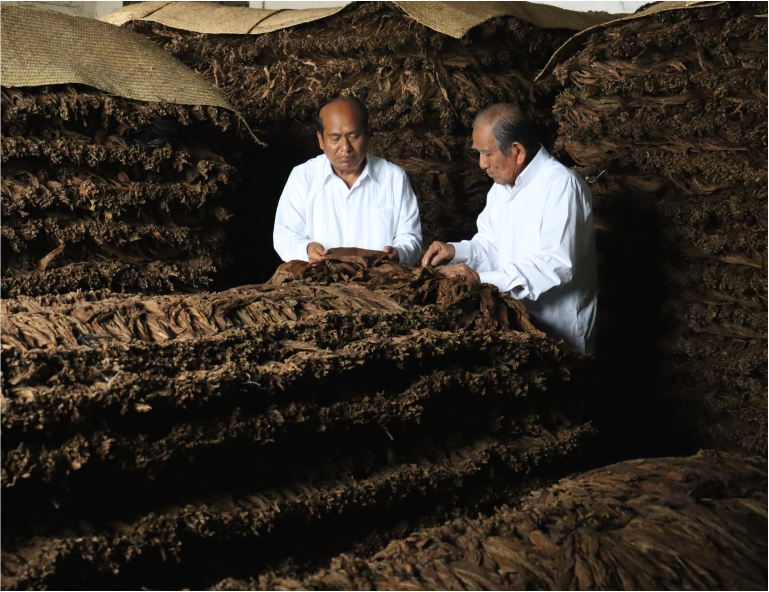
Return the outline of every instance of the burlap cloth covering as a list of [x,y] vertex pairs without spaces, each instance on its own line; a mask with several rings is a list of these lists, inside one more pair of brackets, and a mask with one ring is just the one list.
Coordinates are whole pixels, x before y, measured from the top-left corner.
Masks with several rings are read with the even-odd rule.
[[235,110],[220,91],[146,38],[134,32],[88,18],[74,17],[50,10],[23,6],[3,6],[0,21],[2,87],[36,86],[72,83],[88,85],[109,93],[131,99],[152,102],[166,102],[193,105],[209,105]]
[[594,25],[581,31],[573,36],[556,51],[534,81],[537,82],[552,71],[555,66],[571,57],[584,45],[590,35],[602,31],[611,26],[629,21],[645,18],[661,12],[676,10],[699,8],[725,4],[725,1],[672,1],[668,2],[659,2],[639,12],[616,19]]
[[[177,29],[210,34],[260,34],[318,20],[332,15],[347,7],[273,10],[231,7],[204,2],[145,2],[140,4],[126,6],[102,17],[103,21],[117,26],[135,20],[151,21]],[[619,16],[603,12],[578,12],[545,5],[519,1],[477,2],[419,2],[395,1],[397,5],[418,22],[436,31],[460,39],[472,28],[494,17],[501,16],[512,16],[531,23],[542,28],[564,28],[579,31],[615,19]]]

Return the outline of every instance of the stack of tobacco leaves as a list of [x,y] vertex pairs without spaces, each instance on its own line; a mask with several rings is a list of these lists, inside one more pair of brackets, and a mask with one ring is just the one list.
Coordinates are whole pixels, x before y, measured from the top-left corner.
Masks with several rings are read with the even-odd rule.
[[2,297],[62,293],[79,289],[164,292],[186,284],[193,288],[207,283],[225,260],[223,223],[229,216],[226,204],[227,184],[234,170],[217,147],[216,137],[231,124],[231,112],[214,107],[133,101],[82,85],[2,88]]
[[472,520],[457,519],[442,526],[419,531],[402,540],[392,541],[384,550],[367,557],[343,554],[333,559],[330,566],[306,577],[289,577],[273,572],[251,581],[228,579],[217,584],[217,590],[658,590],[681,589],[732,590],[766,590],[767,583],[766,463],[762,460],[703,452],[694,457],[649,459],[624,462],[560,481],[557,485],[526,498],[518,511],[504,508],[491,517]]
[[437,305],[441,308],[460,311],[464,314],[457,321],[461,327],[473,326],[488,329],[520,329],[540,337],[545,336],[533,326],[522,302],[501,294],[491,284],[481,284],[459,276],[446,282],[434,268],[414,268],[379,262],[372,265],[346,261],[326,260],[319,264],[296,261],[285,263],[278,268],[269,283],[273,285],[327,285],[335,283],[350,283],[361,284],[371,291],[384,295],[409,308],[416,306]]
[[470,30],[462,39],[456,39],[420,24],[391,2],[357,2],[329,18],[261,35],[210,35],[172,29],[156,23],[135,21],[129,25],[218,86],[272,151],[285,150],[297,164],[318,153],[313,114],[320,103],[336,95],[354,95],[365,101],[371,112],[371,124],[375,134],[369,151],[400,165],[407,173],[419,201],[425,244],[435,240],[456,240],[471,237],[491,183],[469,148],[473,115],[494,102],[509,101],[517,102],[544,128],[552,127],[552,115],[537,106],[533,79],[556,48],[574,32],[564,29],[544,29],[512,17],[496,17]]
[[[368,270],[343,262],[326,262],[326,285],[316,273],[315,285],[294,281],[198,295],[146,297],[84,293],[2,301],[3,582],[5,589],[95,587],[202,588],[228,577],[249,578],[287,559],[316,570],[319,560],[355,548],[371,548],[415,527],[439,524],[458,510],[509,501],[535,479],[549,479],[552,464],[576,451],[593,431],[580,406],[574,378],[584,363],[578,356],[562,352],[539,333],[521,330],[530,325],[524,311],[492,291],[467,284],[462,277],[441,281],[432,272],[387,265]],[[360,281],[329,283],[344,264],[351,275],[367,275],[371,290]]]
[[601,275],[603,314],[618,330],[603,332],[605,352],[633,352],[639,377],[659,374],[660,382],[649,387],[681,401],[688,419],[697,418],[698,444],[766,453],[767,319],[767,26],[765,3],[737,2],[708,7],[671,11],[614,25],[590,37],[583,50],[553,71],[564,88],[554,106],[560,124],[558,146],[577,162],[576,170],[592,182],[598,247],[603,256]]

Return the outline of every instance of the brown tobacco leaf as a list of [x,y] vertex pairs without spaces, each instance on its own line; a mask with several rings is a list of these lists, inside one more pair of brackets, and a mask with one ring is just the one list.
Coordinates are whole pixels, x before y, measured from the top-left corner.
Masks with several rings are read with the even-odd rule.
[[38,264],[38,269],[41,271],[45,271],[47,266],[50,262],[52,260],[63,251],[65,247],[64,242],[61,245],[53,250],[40,260]]
[[326,252],[325,258],[332,261],[349,262],[358,264],[366,268],[371,267],[377,264],[385,262],[388,258],[387,254],[381,251],[372,250],[357,248],[351,248],[342,247],[329,249]]

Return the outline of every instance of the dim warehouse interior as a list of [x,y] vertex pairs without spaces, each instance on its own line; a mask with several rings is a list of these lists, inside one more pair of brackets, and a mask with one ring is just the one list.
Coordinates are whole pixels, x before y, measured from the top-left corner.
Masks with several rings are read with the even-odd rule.
[[[498,589],[767,589],[767,4],[761,2],[43,2],[2,2],[2,331],[2,588],[15,590]],[[581,354],[548,337],[522,300],[465,276],[444,277],[440,268],[393,264],[382,253],[331,256],[319,264],[282,261],[272,245],[276,208],[292,169],[321,154],[314,121],[319,104],[339,96],[362,99],[370,112],[371,152],[404,170],[419,204],[424,252],[432,242],[470,240],[494,183],[480,166],[472,137],[474,116],[495,102],[519,105],[549,153],[585,180],[591,192],[598,268],[598,312],[596,352]]]

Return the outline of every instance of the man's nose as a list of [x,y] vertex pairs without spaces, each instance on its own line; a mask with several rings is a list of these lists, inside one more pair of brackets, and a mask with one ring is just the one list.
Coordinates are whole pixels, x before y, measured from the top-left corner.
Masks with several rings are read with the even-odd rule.
[[352,152],[353,148],[352,144],[348,138],[343,138],[343,150],[346,152]]
[[481,169],[485,170],[490,167],[489,166],[488,162],[485,156],[480,154],[479,159],[479,165]]

